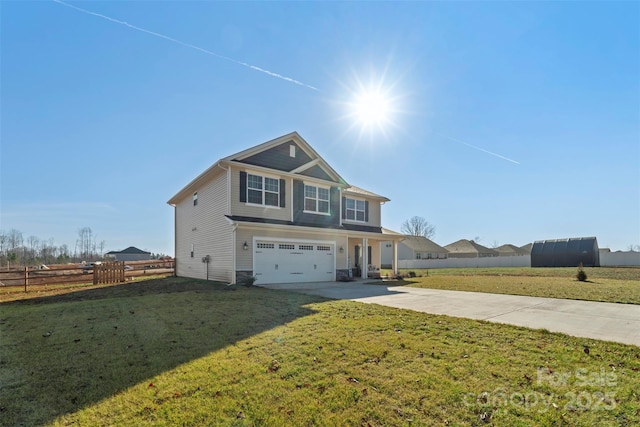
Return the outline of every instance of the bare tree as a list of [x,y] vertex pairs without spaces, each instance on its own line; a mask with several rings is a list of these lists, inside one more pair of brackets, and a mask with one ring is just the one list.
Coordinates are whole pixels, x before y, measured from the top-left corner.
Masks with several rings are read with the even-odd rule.
[[408,220],[406,220],[402,223],[401,228],[402,233],[409,235],[416,236],[422,236],[426,238],[431,239],[435,234],[435,226],[431,225],[424,217],[414,216]]
[[12,251],[13,251],[23,245],[23,237],[21,232],[17,230],[13,229],[12,228],[9,232],[8,237],[8,248]]
[[38,237],[32,235],[27,238],[27,242],[29,246],[28,259],[34,259],[37,257],[37,253],[39,245],[39,241]]
[[0,230],[0,255],[3,255],[5,251],[6,246],[8,241],[8,237],[5,231],[4,230]]
[[81,258],[89,260],[92,254],[92,248],[93,242],[92,231],[90,227],[83,227],[78,230],[78,234],[77,247],[79,250],[78,254]]
[[630,244],[627,250],[633,252],[640,252],[640,245],[636,245]]

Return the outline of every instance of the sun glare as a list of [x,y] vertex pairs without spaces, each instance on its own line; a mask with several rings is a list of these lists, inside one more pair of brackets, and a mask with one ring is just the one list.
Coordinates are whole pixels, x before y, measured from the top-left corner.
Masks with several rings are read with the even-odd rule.
[[386,144],[395,141],[407,110],[406,106],[407,98],[402,90],[401,79],[391,77],[388,67],[382,66],[379,70],[373,69],[357,71],[355,69],[349,70],[349,75],[346,80],[338,81],[341,87],[340,100],[336,102],[340,111],[338,119],[347,125],[343,132],[350,137],[356,136],[354,142],[370,144]]
[[364,93],[358,95],[354,103],[354,114],[360,123],[365,127],[376,126],[381,127],[389,121],[391,112],[390,101],[382,94],[379,92],[373,91]]

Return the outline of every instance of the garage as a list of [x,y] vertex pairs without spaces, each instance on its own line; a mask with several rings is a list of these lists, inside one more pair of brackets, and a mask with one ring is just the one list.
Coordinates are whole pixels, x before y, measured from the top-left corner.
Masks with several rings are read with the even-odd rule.
[[312,282],[331,281],[335,280],[335,261],[334,244],[325,242],[299,242],[264,240],[257,240],[255,244],[254,256],[253,260],[254,266],[253,270],[258,284],[279,283]]

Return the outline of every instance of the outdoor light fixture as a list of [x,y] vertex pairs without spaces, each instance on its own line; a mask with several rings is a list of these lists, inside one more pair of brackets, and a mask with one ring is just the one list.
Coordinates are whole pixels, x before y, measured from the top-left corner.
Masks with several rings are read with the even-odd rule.
[[342,246],[339,248],[339,252],[342,253],[344,252],[344,248]]
[[246,241],[245,241],[243,245],[243,250],[248,250],[248,245]]

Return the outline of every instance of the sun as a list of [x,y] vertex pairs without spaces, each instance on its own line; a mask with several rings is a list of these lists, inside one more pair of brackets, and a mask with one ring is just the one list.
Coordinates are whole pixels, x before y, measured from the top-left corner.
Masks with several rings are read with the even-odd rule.
[[404,74],[393,71],[391,64],[380,64],[376,67],[363,65],[357,67],[352,67],[347,64],[346,75],[336,79],[336,90],[335,97],[331,97],[329,103],[334,108],[335,120],[340,123],[343,135],[355,148],[365,144],[369,147],[393,145],[397,142],[400,134],[404,133],[404,125],[410,112],[407,107],[410,102],[410,94],[407,90]]
[[374,126],[379,127],[383,127],[390,122],[392,110],[391,101],[389,97],[377,90],[371,90],[357,94],[353,103],[353,114],[360,124],[364,127],[368,128]]
[[398,121],[401,111],[402,98],[398,93],[396,85],[383,77],[372,76],[367,80],[354,72],[350,84],[342,84],[343,88],[342,114],[341,119],[345,120],[348,124],[346,132],[357,131],[359,139],[366,139],[378,141],[384,140],[394,134],[394,129],[398,128]]

